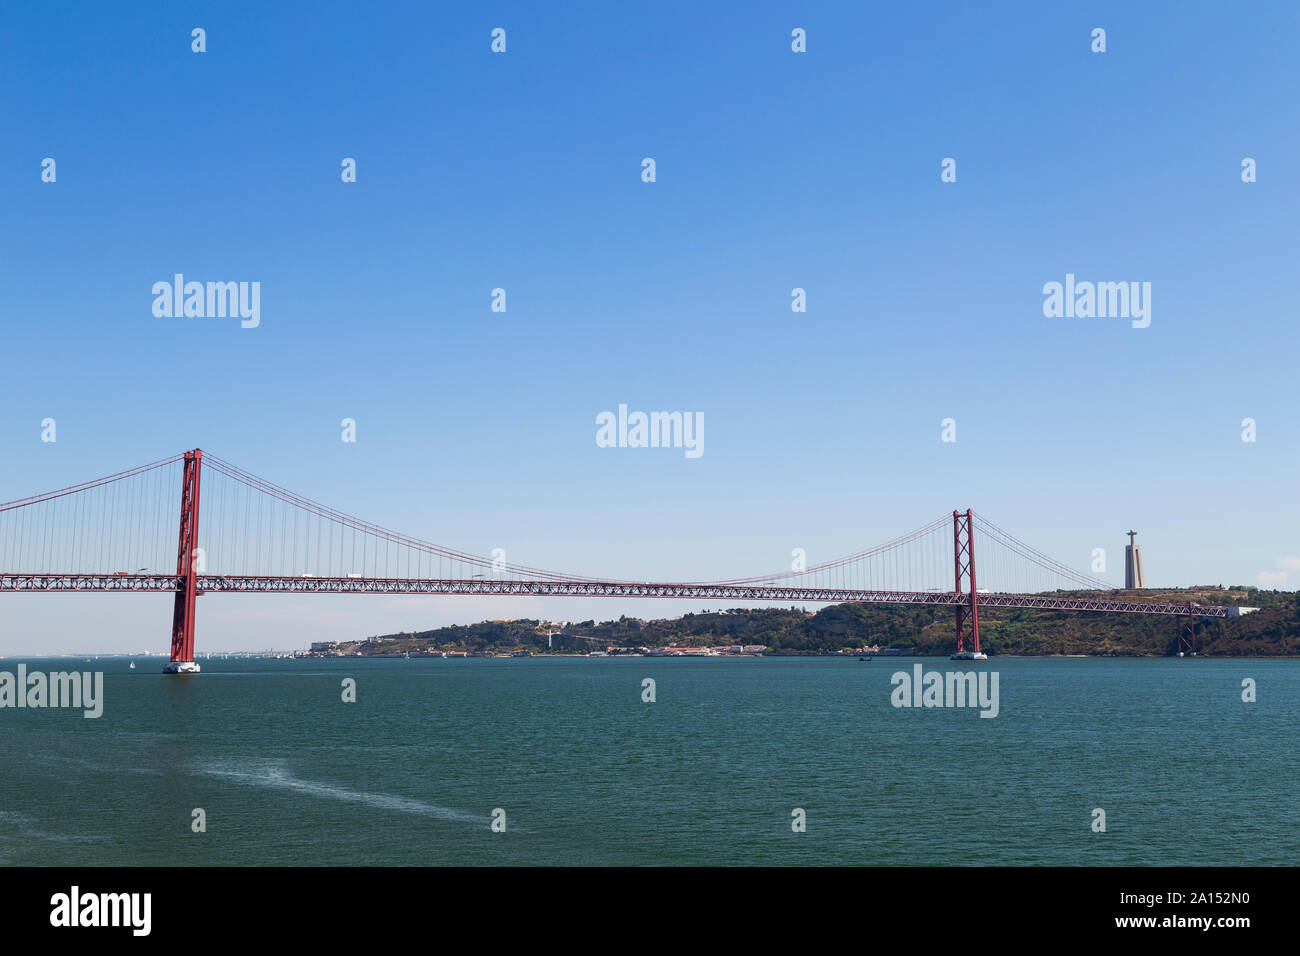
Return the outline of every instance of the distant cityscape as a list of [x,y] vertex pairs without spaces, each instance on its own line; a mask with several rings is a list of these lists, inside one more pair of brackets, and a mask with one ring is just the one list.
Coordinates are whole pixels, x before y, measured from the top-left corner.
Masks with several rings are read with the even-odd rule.
[[[607,645],[601,649],[562,653],[536,651],[523,648],[507,652],[462,650],[431,647],[403,654],[397,653],[386,655],[375,650],[386,642],[393,643],[397,638],[373,637],[361,642],[313,642],[309,650],[291,655],[277,655],[321,658],[394,656],[452,658],[519,658],[552,656],[621,657],[764,657],[769,651],[768,646],[759,644],[704,646],[671,645],[663,646],[633,646]],[[875,656],[894,656],[903,654],[911,649],[897,648],[882,648],[878,645],[865,645],[860,647],[835,651],[836,656],[870,655]]]

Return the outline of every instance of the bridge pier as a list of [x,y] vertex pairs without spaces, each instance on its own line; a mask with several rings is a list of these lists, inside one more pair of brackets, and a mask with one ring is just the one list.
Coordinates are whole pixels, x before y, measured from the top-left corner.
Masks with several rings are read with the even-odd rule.
[[201,448],[184,453],[177,567],[177,587],[174,606],[170,662],[164,667],[164,673],[197,674],[201,668],[194,662],[196,579],[195,567],[197,546],[202,456]]
[[1195,645],[1195,605],[1189,600],[1187,607],[1187,617],[1186,624],[1178,618],[1177,652],[1179,657],[1190,656],[1196,656]]
[[[951,659],[986,659],[980,648],[973,528],[973,511],[968,508],[963,516],[957,509],[953,511],[955,585],[954,592],[959,595],[963,594],[965,578],[969,581],[969,601],[956,605],[956,650]],[[966,650],[966,639],[969,634],[972,650]]]

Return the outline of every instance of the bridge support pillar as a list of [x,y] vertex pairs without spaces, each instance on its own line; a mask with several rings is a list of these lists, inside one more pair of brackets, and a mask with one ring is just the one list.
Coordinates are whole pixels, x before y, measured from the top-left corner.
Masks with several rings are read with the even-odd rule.
[[198,673],[199,667],[194,662],[195,604],[196,596],[196,567],[202,450],[197,449],[185,453],[182,483],[181,506],[177,562],[178,589],[175,596],[170,663],[163,669],[167,673]]
[[969,635],[971,643],[970,652],[976,655],[981,654],[980,645],[973,531],[973,512],[968,508],[963,516],[957,509],[953,513],[955,586],[955,593],[962,594],[966,591],[965,583],[968,578],[968,602],[956,605],[956,655],[967,654],[966,640]]
[[1187,619],[1185,624],[1178,619],[1178,636],[1177,640],[1178,656],[1195,656],[1195,606],[1189,600],[1187,610]]

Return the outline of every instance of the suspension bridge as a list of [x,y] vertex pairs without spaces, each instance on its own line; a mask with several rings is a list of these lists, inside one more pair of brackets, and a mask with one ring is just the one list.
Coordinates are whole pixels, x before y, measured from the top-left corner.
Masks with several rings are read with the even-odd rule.
[[[970,510],[952,512],[878,546],[825,563],[760,576],[701,582],[656,582],[612,579],[554,572],[457,551],[386,529],[301,496],[198,449],[51,492],[0,504],[0,592],[162,592],[174,595],[170,673],[194,672],[196,597],[206,593],[426,594],[706,599],[953,606],[957,657],[980,657],[979,607],[989,607],[1212,617],[1226,617],[1226,607],[1124,599],[1112,584],[1050,558]],[[982,585],[977,588],[976,551]]]

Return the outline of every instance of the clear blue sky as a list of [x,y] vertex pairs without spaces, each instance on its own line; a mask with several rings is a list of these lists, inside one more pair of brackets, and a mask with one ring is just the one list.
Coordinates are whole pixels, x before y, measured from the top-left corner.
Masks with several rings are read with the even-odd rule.
[[[381,524],[477,554],[502,546],[514,563],[636,578],[713,578],[783,569],[798,546],[815,562],[877,543],[955,507],[973,507],[1054,557],[1087,571],[1092,547],[1106,547],[1118,580],[1125,528],[1139,529],[1150,584],[1253,583],[1284,570],[1297,545],[1296,294],[1300,75],[1295,4],[922,4],[311,4],[14,6],[1,29],[4,360],[0,386],[0,501],[18,498],[199,446],[273,481]],[[280,646],[489,617],[602,618],[680,613],[668,603],[266,597],[204,598],[199,649]],[[0,597],[0,653],[167,645],[168,600],[107,596]],[[594,416],[618,406],[703,412],[706,451],[597,448]],[[191,279],[260,281],[261,321],[155,318],[151,286],[179,271]],[[1065,278],[1152,283],[1152,321],[1044,318],[1042,285]],[[808,312],[791,313],[791,288],[807,289]],[[940,183],[942,158],[957,159],[957,183]],[[358,182],[340,182],[342,158],[357,159]],[[507,53],[489,51],[493,27],[507,30]],[[1092,28],[1107,29],[1107,53],[1090,51]],[[957,419],[957,443],[939,441],[944,417]],[[207,53],[190,52],[193,27],[207,30]],[[340,441],[342,418],[357,420],[357,443]],[[1241,182],[1242,158],[1257,160],[1258,182]],[[790,51],[793,28],[806,29],[808,53]],[[641,182],[642,158],[657,160],[657,183]],[[508,311],[489,310],[494,287],[506,288]],[[57,182],[41,182],[42,158],[57,160]],[[57,420],[57,443],[40,442],[45,417]],[[1258,441],[1240,440],[1244,417],[1257,420]]]

